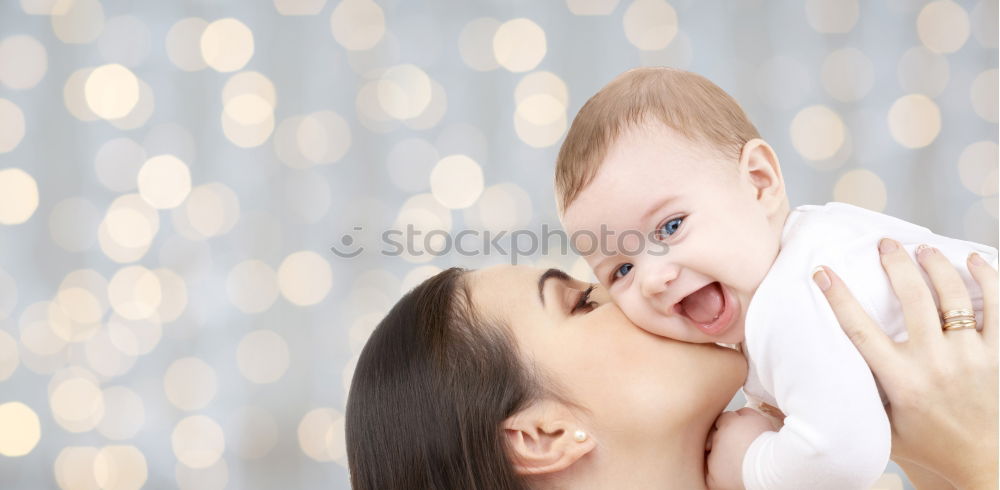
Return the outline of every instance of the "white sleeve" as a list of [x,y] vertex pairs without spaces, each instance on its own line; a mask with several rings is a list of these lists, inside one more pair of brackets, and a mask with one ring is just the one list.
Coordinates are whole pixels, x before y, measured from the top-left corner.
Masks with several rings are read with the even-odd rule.
[[[781,431],[764,433],[752,443],[744,457],[742,468],[744,484],[748,490],[823,489],[839,490],[868,489],[882,475],[889,458],[891,438],[889,423],[871,372],[864,360],[841,329],[827,302],[810,278],[811,270],[801,270],[799,278],[787,277],[780,281],[780,291],[771,291],[771,301],[753,305],[768,310],[753,312],[760,318],[767,318],[770,324],[747,331],[746,345],[748,357],[754,365],[764,388],[774,396],[778,407],[787,415]],[[839,264],[827,263],[836,270]]]

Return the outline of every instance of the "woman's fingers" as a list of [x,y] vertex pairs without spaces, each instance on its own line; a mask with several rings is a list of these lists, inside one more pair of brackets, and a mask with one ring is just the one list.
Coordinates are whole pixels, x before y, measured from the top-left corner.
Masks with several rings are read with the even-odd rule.
[[941,335],[941,326],[938,320],[939,315],[933,298],[917,266],[906,251],[894,240],[884,237],[879,243],[879,250],[883,267],[888,275],[894,291],[901,304],[904,318],[910,339],[918,342],[926,338]]
[[823,292],[845,333],[854,344],[872,370],[879,374],[880,378],[887,376],[886,371],[894,368],[895,364],[894,344],[863,309],[853,296],[841,279],[827,267],[822,266],[813,273],[813,280]]
[[[934,247],[922,245],[916,251],[917,260],[926,272],[938,296],[941,314],[958,310],[972,312],[973,308],[969,294],[964,282],[949,260]],[[976,338],[977,334],[975,328],[970,328],[963,332],[957,329],[949,331],[949,335],[961,336],[963,338]]]
[[967,260],[970,273],[980,286],[983,297],[983,313],[984,323],[982,331],[984,339],[991,345],[996,353],[998,336],[998,309],[998,272],[985,262],[979,254],[973,252]]

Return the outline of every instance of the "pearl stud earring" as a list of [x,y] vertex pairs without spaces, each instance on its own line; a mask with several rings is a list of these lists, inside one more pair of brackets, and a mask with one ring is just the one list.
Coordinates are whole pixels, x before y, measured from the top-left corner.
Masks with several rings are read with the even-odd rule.
[[581,430],[577,430],[574,434],[574,439],[578,442],[584,442],[587,438],[587,434],[585,431]]

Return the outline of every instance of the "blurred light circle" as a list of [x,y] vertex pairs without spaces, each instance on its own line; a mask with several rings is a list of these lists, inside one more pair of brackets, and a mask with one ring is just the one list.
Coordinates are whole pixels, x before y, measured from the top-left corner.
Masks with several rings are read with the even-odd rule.
[[447,208],[454,209],[466,208],[474,203],[479,197],[483,190],[483,175],[480,165],[466,155],[450,155],[441,159],[430,173],[430,183],[431,191],[437,201]]
[[869,93],[874,84],[874,67],[870,59],[860,50],[853,48],[843,48],[830,53],[824,60],[821,70],[821,79],[824,87],[831,96],[838,100],[847,102],[861,99]]
[[22,140],[26,132],[24,115],[21,109],[14,103],[6,99],[0,98],[0,153],[4,153],[9,152],[16,148]]
[[18,294],[17,289],[17,284],[12,276],[0,268],[0,320],[7,319],[12,312],[17,301]]
[[112,315],[107,324],[108,337],[111,343],[123,354],[133,357],[147,354],[153,350],[159,342],[162,336],[161,323],[158,318],[153,318],[138,320],[129,320],[117,315]]
[[162,298],[155,316],[162,322],[171,322],[175,320],[182,314],[186,307],[188,299],[187,292],[187,287],[184,279],[175,272],[166,268],[158,268],[153,271],[159,280],[162,292]]
[[[267,141],[274,129],[275,122],[273,113],[269,111],[265,113],[256,112],[259,115],[263,115],[263,121],[247,124],[243,124],[231,117],[229,112],[224,110],[221,119],[223,131],[227,139],[235,145],[242,148],[250,148],[258,146]],[[226,106],[228,108],[232,106],[232,103]],[[256,97],[249,94],[247,97]],[[233,98],[234,101],[241,97]],[[263,107],[258,105],[257,109]]]
[[136,358],[126,354],[116,348],[107,330],[99,330],[84,343],[83,348],[87,366],[96,373],[106,378],[113,378],[122,376],[129,372],[136,363]]
[[608,15],[612,13],[621,0],[566,0],[567,7],[575,15],[587,16]]
[[93,469],[95,479],[101,489],[116,490],[137,490],[143,487],[146,482],[148,473],[146,460],[142,452],[133,446],[119,445],[121,446],[107,446],[101,449],[94,458]]
[[19,457],[30,453],[40,440],[40,423],[37,415],[29,406],[17,401],[0,404],[0,454],[7,457]]
[[547,71],[537,71],[524,76],[518,84],[515,90],[515,101],[519,104],[529,97],[540,95],[546,95],[552,97],[562,105],[564,111],[569,102],[568,89],[566,84],[559,76]]
[[425,140],[418,138],[409,138],[400,141],[393,145],[388,154],[386,160],[388,175],[393,184],[400,190],[411,193],[425,191],[429,185],[430,173],[440,158],[434,146]]
[[125,116],[137,105],[139,98],[139,81],[129,69],[119,64],[108,64],[94,69],[87,77],[84,88],[87,105],[92,112],[103,119],[117,119]]
[[190,192],[191,188],[190,172],[186,164],[173,155],[166,154],[155,156],[147,160],[140,170],[137,177],[137,185],[140,196],[153,207],[159,209],[168,209],[176,207],[181,204]]
[[28,15],[65,15],[73,3],[63,0],[20,0],[21,9]]
[[903,146],[909,148],[922,148],[933,142],[941,130],[941,121],[940,110],[934,101],[922,94],[910,94],[899,98],[893,103],[888,114],[888,125],[893,139]]
[[532,205],[530,197],[526,191],[516,184],[510,183],[502,183],[486,188],[476,205],[466,211],[465,218],[466,226],[474,226],[485,230],[498,231],[506,230],[511,231],[527,226],[532,216]]
[[994,123],[998,123],[998,86],[1000,86],[1000,81],[998,81],[998,70],[994,68],[980,73],[973,81],[970,92],[970,97],[974,112],[986,121]]
[[383,72],[377,84],[378,100],[384,112],[395,119],[410,119],[419,115],[429,104],[431,96],[431,81],[424,71],[413,65],[399,65],[390,68]]
[[261,260],[251,259],[238,264],[229,272],[226,283],[227,295],[231,302],[241,311],[245,313],[259,313],[268,310],[276,299],[279,293],[275,271]]
[[146,153],[141,145],[131,139],[122,137],[109,140],[100,147],[95,158],[95,168],[98,181],[107,188],[115,192],[128,192],[136,187],[138,174],[142,165],[146,160]]
[[766,103],[779,109],[788,110],[800,108],[812,91],[814,83],[811,70],[807,68],[803,62],[787,56],[779,55],[770,58],[763,62],[757,69],[756,88],[762,100]]
[[93,323],[100,321],[105,312],[105,308],[94,294],[86,288],[80,287],[68,287],[60,289],[56,296],[54,303],[58,305],[73,321],[86,324]]
[[176,360],[169,366],[164,375],[163,384],[166,396],[172,405],[182,410],[190,411],[202,409],[210,403],[217,393],[217,377],[214,369],[202,360],[196,357],[187,357]]
[[[135,249],[143,249],[148,247],[159,230],[159,215],[139,194],[128,194],[119,197],[112,202],[107,211],[101,226],[111,240],[120,247]],[[106,245],[102,242],[102,248]],[[101,231],[99,229],[99,240]]]
[[989,196],[996,195],[998,191],[998,161],[1000,161],[1000,153],[998,153],[998,145],[992,141],[979,141],[966,147],[959,156],[958,167],[961,182],[968,190],[980,196]]
[[233,420],[228,438],[232,443],[239,457],[250,460],[264,458],[275,446],[279,437],[279,428],[274,418],[268,411],[258,407],[247,406],[240,409],[231,420]]
[[178,486],[179,490],[223,490],[227,487],[229,480],[229,471],[225,458],[221,458],[213,464],[204,468],[192,468],[181,463],[176,464],[174,473]]
[[[412,262],[427,262],[433,257],[424,250],[424,243],[428,235],[432,232],[439,230],[446,232],[450,231],[452,226],[451,210],[444,206],[430,193],[416,195],[410,198],[404,203],[392,225],[393,229],[404,230],[411,226],[415,233],[419,232],[419,237],[424,237],[424,240],[414,240],[414,252],[418,254],[423,252],[423,256],[419,255],[404,254],[404,258]],[[431,240],[431,245],[435,247],[442,244]]]
[[429,129],[438,124],[445,114],[447,110],[447,95],[442,85],[435,80],[431,80],[431,96],[427,105],[423,111],[415,117],[403,121],[406,126],[415,130],[424,130]]
[[23,223],[31,217],[37,208],[39,200],[38,188],[34,178],[26,172],[18,168],[5,168],[0,171],[0,224],[7,225],[14,225]]
[[224,110],[225,114],[239,124],[244,125],[251,125],[260,123],[272,117],[273,107],[269,102],[259,95],[253,94],[240,94],[229,99],[224,106]]
[[846,33],[851,31],[857,22],[859,14],[859,0],[806,0],[805,5],[807,21],[814,30],[821,33]]
[[68,111],[76,118],[82,121],[93,121],[98,119],[98,116],[90,109],[86,100],[85,90],[85,86],[90,74],[93,72],[94,68],[83,68],[72,73],[67,79],[64,85],[63,91],[64,103]]
[[246,25],[234,18],[225,18],[213,22],[207,25],[201,35],[200,42],[201,54],[207,65],[220,72],[230,72],[242,69],[249,61],[254,53],[254,41],[252,32]]
[[57,337],[66,342],[82,342],[90,338],[97,332],[101,325],[97,320],[81,321],[72,318],[74,314],[80,317],[93,315],[99,319],[105,309],[105,305],[101,304],[90,291],[83,288],[72,287],[62,289],[54,301],[48,303],[48,327]]
[[346,120],[338,114],[332,111],[319,111],[305,116],[300,120],[295,133],[295,141],[302,156],[312,164],[326,164],[338,161],[346,154],[351,144],[351,131],[350,126]]
[[255,95],[263,99],[273,109],[276,104],[276,91],[273,83],[267,76],[255,71],[244,71],[233,75],[227,81],[223,89],[222,95],[222,99],[224,106],[233,98],[243,95]]
[[814,105],[803,109],[796,115],[791,124],[790,133],[793,145],[802,156],[809,160],[823,160],[834,156],[845,142],[845,128],[841,118],[837,113],[828,107],[820,105]]
[[56,385],[50,396],[50,405],[56,422],[65,429],[71,432],[86,432],[92,430],[98,423],[104,415],[104,403],[102,391],[97,384],[87,378],[79,377],[72,377]]
[[547,51],[547,43],[544,30],[534,22],[525,18],[518,18],[506,22],[499,26],[494,35],[492,43],[494,56],[499,65],[512,72],[518,73],[532,70],[541,62]]
[[490,71],[499,67],[493,48],[493,40],[497,30],[502,23],[495,19],[487,17],[481,17],[468,22],[461,30],[458,41],[460,57],[465,64],[476,71]]
[[134,67],[142,63],[149,53],[151,44],[151,37],[148,27],[138,18],[130,14],[109,18],[98,41],[98,48],[105,60],[112,63],[119,63],[126,66]]
[[57,335],[51,328],[49,319],[51,307],[50,303],[46,301],[31,304],[23,310],[19,318],[20,342],[27,352],[40,356],[51,356],[60,352],[66,346],[66,340]]
[[835,184],[833,192],[833,200],[852,204],[878,212],[884,211],[887,201],[886,187],[881,178],[870,170],[864,169],[850,170],[842,175]]
[[567,129],[567,118],[564,105],[560,101],[548,94],[538,94],[527,97],[517,105],[514,117],[515,132],[522,141],[532,147],[541,148],[553,145],[560,139]]
[[623,20],[626,37],[630,43],[641,50],[650,51],[660,50],[668,46],[677,34],[678,28],[678,21],[676,12],[670,4],[663,0],[634,0],[625,11]]
[[199,236],[193,239],[205,238],[222,235],[231,230],[238,220],[240,212],[239,200],[235,192],[225,184],[219,183],[210,183],[193,188],[183,206],[177,209],[186,217],[188,223]]
[[372,0],[341,0],[332,12],[330,23],[332,35],[338,43],[348,50],[355,51],[371,49],[382,39],[386,31],[384,13],[382,8]]
[[208,66],[201,52],[200,41],[203,33],[209,23],[203,19],[194,17],[182,19],[174,24],[166,34],[166,50],[168,57],[173,64],[184,71],[198,71]]
[[1000,14],[998,11],[998,2],[994,0],[981,0],[976,4],[970,16],[972,34],[983,47],[996,49],[998,46],[998,23],[996,20]]
[[284,186],[284,207],[295,220],[307,224],[314,224],[320,221],[329,212],[331,201],[331,193],[330,188],[323,176],[315,172],[309,171],[300,171],[286,175]]
[[94,447],[78,446],[67,446],[61,450],[54,464],[54,474],[56,482],[62,490],[95,490],[99,489],[94,473],[94,462],[98,453],[98,449]]
[[47,52],[43,45],[33,37],[26,35],[13,35],[0,40],[0,60],[4,60],[0,67],[0,83],[12,90],[23,90],[35,87],[46,74],[48,61]]
[[298,425],[298,440],[301,450],[309,457],[317,461],[324,462],[332,461],[341,456],[334,448],[330,447],[329,433],[335,430],[335,426],[342,424],[344,417],[340,412],[331,408],[322,407],[314,409],[305,414]]
[[315,15],[319,13],[325,5],[327,0],[273,0],[275,7],[279,14],[288,16],[311,15]]
[[104,437],[113,440],[126,440],[135,436],[145,423],[145,408],[141,397],[130,389],[124,386],[114,386],[103,389],[103,396],[105,409],[103,417],[96,428]]
[[277,273],[278,283],[282,296],[295,305],[306,306],[318,303],[326,297],[332,286],[332,273],[329,263],[318,254],[311,251],[300,251],[288,255],[279,266]]
[[0,330],[0,382],[7,380],[16,370],[20,361],[20,357],[18,352],[17,341],[9,334],[6,331]]
[[356,108],[360,121],[365,127],[374,132],[383,133],[390,131],[397,127],[397,120],[383,110],[379,97],[379,79],[365,83],[358,92],[355,101]]
[[238,345],[236,354],[238,366],[242,375],[251,382],[259,384],[273,383],[283,377],[289,366],[289,350],[286,341],[278,334],[270,330],[256,330],[245,335]]
[[171,443],[173,451],[179,462],[189,467],[197,469],[210,467],[220,459],[225,448],[225,438],[222,430],[214,420],[204,415],[193,415],[182,420],[175,426],[171,436]]
[[147,122],[154,112],[155,106],[155,98],[151,86],[143,80],[139,80],[139,97],[137,103],[127,115],[121,118],[109,120],[110,125],[122,130],[127,130],[139,128]]
[[945,56],[935,53],[922,46],[918,46],[910,49],[901,57],[897,66],[897,75],[901,86],[907,93],[921,93],[931,97],[939,96],[948,84],[950,76],[950,68],[948,60]]
[[97,0],[76,0],[68,1],[62,0],[58,3],[64,4],[57,6],[62,13],[50,17],[52,28],[57,38],[67,44],[83,44],[91,42],[98,38],[104,27],[105,18],[101,3]]
[[108,299],[116,313],[129,320],[139,320],[151,317],[157,310],[162,300],[162,290],[158,276],[145,267],[139,266],[128,266],[118,270],[111,279],[108,285]]
[[970,25],[968,15],[964,9],[956,2],[944,0],[927,3],[921,10],[917,19],[917,32],[921,42],[930,50],[939,53],[951,53],[956,51],[964,45],[970,34]]

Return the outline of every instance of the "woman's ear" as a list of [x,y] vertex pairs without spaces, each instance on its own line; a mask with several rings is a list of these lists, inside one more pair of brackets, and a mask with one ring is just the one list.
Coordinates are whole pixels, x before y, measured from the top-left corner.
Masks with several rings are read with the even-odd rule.
[[779,162],[774,150],[762,139],[754,138],[749,141],[743,146],[740,157],[739,166],[741,176],[745,176],[750,185],[755,189],[757,201],[765,207],[769,215],[781,209],[782,204],[787,200]]
[[522,475],[534,475],[551,474],[567,469],[596,447],[593,437],[581,426],[568,408],[558,402],[543,401],[535,403],[505,420],[503,426],[510,456],[516,472]]

